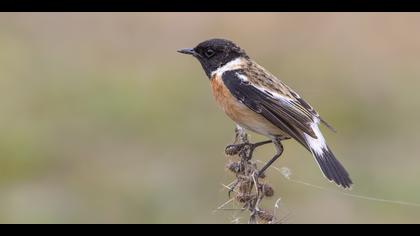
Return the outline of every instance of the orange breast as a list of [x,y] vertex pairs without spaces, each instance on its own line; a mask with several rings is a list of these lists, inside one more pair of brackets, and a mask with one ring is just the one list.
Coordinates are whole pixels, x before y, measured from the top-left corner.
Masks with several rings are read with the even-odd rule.
[[243,104],[236,99],[225,86],[221,78],[216,76],[211,79],[211,86],[213,95],[217,103],[230,118],[239,125],[250,130],[260,134],[268,136],[273,135],[284,135],[284,133],[278,128],[259,114],[253,111]]
[[245,109],[246,107],[242,104],[236,100],[236,99],[224,85],[222,80],[218,77],[215,77],[211,80],[212,92],[215,99],[218,104],[230,118],[234,120],[235,122],[239,120],[242,115],[246,112]]

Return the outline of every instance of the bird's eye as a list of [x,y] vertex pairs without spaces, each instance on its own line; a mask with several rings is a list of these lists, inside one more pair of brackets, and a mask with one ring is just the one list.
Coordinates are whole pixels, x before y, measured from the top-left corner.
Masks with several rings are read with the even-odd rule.
[[207,49],[205,52],[205,56],[208,58],[212,57],[215,53],[215,51],[211,49]]

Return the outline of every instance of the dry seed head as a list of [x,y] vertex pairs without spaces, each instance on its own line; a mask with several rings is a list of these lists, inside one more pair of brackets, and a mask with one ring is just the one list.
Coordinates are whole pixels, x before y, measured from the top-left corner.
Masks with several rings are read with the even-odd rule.
[[257,216],[259,221],[262,223],[269,223],[273,222],[274,218],[274,215],[271,213],[265,210],[261,210],[257,212]]
[[229,156],[233,156],[238,154],[240,150],[237,145],[230,145],[228,146],[227,146],[225,150],[225,154]]
[[262,190],[264,194],[266,197],[270,197],[274,195],[274,191],[272,187],[271,186],[267,184],[263,184],[262,186]]
[[243,180],[238,184],[239,192],[244,193],[248,193],[252,191],[253,189],[253,182],[248,179],[249,180]]
[[253,194],[244,193],[240,193],[235,196],[237,201],[241,202],[242,203],[246,203],[251,201],[257,197]]
[[236,162],[229,162],[226,166],[228,170],[232,171],[234,173],[239,173],[241,169],[241,167],[240,163]]

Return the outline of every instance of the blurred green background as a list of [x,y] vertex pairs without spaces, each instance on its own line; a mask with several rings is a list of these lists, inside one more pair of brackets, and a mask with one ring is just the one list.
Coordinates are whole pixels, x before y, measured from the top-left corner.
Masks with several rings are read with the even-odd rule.
[[[338,130],[337,135],[323,128],[330,146],[349,171],[355,184],[351,193],[420,203],[420,91],[420,14],[370,13],[123,13],[0,13],[0,223],[229,223],[237,216],[244,223],[248,214],[212,211],[228,198],[221,184],[230,182],[234,176],[225,170],[224,147],[232,141],[234,125],[216,106],[211,95],[208,81],[198,62],[192,58],[175,53],[177,49],[192,46],[208,38],[221,37],[236,41],[253,58],[292,87],[313,105],[324,118]],[[283,199],[278,216],[288,216],[286,223],[420,223],[420,208],[357,199],[293,183],[271,170],[268,174],[268,180],[276,190],[276,196],[265,203],[269,209],[277,198]],[[292,177],[335,191],[339,189],[325,180],[309,153],[295,142],[286,141],[283,158],[274,164],[278,167],[286,166],[292,170]],[[256,158],[267,161],[274,152],[273,147],[267,146],[256,151]],[[260,136],[252,134],[252,140],[263,140]]]

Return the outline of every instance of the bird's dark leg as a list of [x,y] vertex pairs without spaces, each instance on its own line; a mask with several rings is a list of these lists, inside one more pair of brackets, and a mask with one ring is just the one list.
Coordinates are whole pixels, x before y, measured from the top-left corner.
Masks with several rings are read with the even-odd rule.
[[230,155],[234,155],[239,154],[240,157],[244,159],[249,160],[252,158],[253,153],[256,148],[263,145],[268,144],[272,142],[271,140],[266,140],[268,141],[264,141],[255,143],[245,143],[228,145],[225,150],[226,154]]
[[244,154],[244,158],[248,160],[250,160],[252,158],[254,150],[258,147],[272,142],[271,140],[266,140],[268,141],[264,141],[252,144],[252,143],[247,144],[249,145],[249,151],[245,153]]
[[276,153],[272,159],[261,168],[262,169],[258,171],[258,177],[260,177],[266,170],[269,167],[280,157],[283,151],[283,144],[282,146],[281,141],[279,138],[275,138],[271,141],[274,143],[276,149]]
[[262,141],[263,142],[254,143],[254,144],[249,142],[248,137],[245,131],[242,127],[238,126],[235,129],[235,139],[234,144],[230,145],[228,145],[225,149],[225,153],[228,155],[234,155],[239,154],[240,157],[244,159],[248,160],[252,158],[253,151],[258,147],[272,142],[272,140]]
[[258,142],[253,144],[254,148],[267,144],[272,143],[272,140],[265,140],[267,141]]

